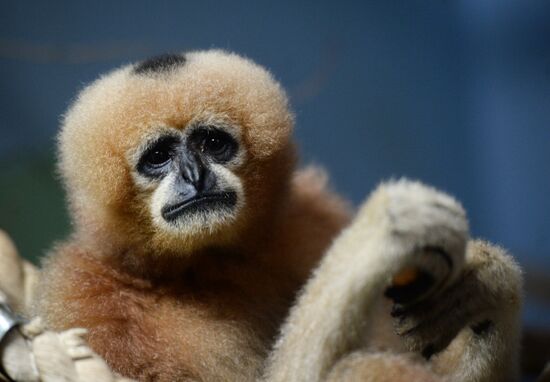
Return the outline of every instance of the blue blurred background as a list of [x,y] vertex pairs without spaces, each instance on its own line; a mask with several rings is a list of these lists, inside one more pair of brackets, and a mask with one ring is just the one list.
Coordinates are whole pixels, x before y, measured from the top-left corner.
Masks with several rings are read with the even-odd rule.
[[61,188],[54,173],[55,137],[60,117],[78,91],[104,71],[157,53],[217,47],[237,51],[270,68],[289,91],[297,119],[296,136],[302,151],[303,163],[321,164],[329,170],[335,188],[357,203],[384,178],[407,176],[432,184],[458,197],[468,210],[473,234],[508,247],[527,271],[528,306],[524,318],[528,325],[550,327],[549,291],[550,253],[550,170],[550,1],[505,0],[309,2],[173,1],[46,2],[38,1],[0,2],[0,226],[13,236],[24,255],[35,260],[69,231]]

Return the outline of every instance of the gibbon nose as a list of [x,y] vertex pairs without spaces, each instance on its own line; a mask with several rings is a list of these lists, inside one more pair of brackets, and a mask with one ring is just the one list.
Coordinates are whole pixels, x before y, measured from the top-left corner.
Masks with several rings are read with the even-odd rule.
[[183,154],[181,158],[180,165],[180,169],[181,175],[184,181],[188,184],[193,186],[197,192],[201,192],[204,187],[205,167],[201,160],[196,155],[191,155]]
[[209,191],[215,186],[215,178],[213,174],[203,162],[199,156],[193,155],[188,155],[184,154],[181,159],[180,164],[180,170],[183,180],[194,188],[198,194]]

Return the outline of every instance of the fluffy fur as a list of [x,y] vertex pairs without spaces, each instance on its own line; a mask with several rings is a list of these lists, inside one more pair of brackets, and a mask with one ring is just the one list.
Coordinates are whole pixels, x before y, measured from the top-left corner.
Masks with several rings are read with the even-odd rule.
[[[501,249],[480,241],[468,241],[468,232],[464,212],[457,202],[435,190],[407,180],[381,185],[360,210],[353,222],[336,240],[307,284],[292,310],[268,363],[265,380],[270,381],[456,381],[516,381],[519,376],[518,366],[521,294],[522,282],[520,270],[511,257]],[[421,248],[440,247],[451,257],[454,269],[434,294],[407,308],[390,312],[395,318],[392,328],[387,325],[389,314],[386,300],[381,299],[384,289],[390,286],[390,277],[415,264],[419,266],[435,260],[425,256]],[[428,361],[412,354],[423,354]]]
[[[59,138],[60,171],[66,187],[75,229],[69,240],[57,246],[44,264],[43,280],[37,310],[53,329],[84,327],[89,330],[89,342],[116,371],[141,380],[251,380],[258,377],[261,365],[296,292],[332,239],[349,220],[349,210],[341,199],[327,191],[322,173],[308,170],[292,175],[295,155],[291,135],[293,121],[284,93],[268,72],[246,59],[219,51],[186,53],[186,64],[158,73],[135,74],[133,66],[124,67],[103,77],[84,90],[66,115]],[[156,224],[155,203],[164,190],[141,180],[134,170],[137,154],[151,138],[168,129],[183,134],[194,124],[213,121],[232,126],[244,149],[241,156],[224,171],[232,171],[234,177],[225,178],[241,183],[242,205],[230,222],[223,222],[211,215],[212,224],[200,229],[200,222],[183,223],[183,227],[166,229],[163,224]]]
[[[327,189],[324,177],[317,169],[294,171],[295,153],[291,135],[293,120],[284,91],[268,72],[243,57],[219,51],[190,53],[123,67],[97,80],[83,91],[65,117],[59,138],[60,172],[65,183],[75,230],[68,241],[57,246],[44,262],[44,271],[35,311],[54,329],[87,327],[89,344],[119,373],[144,381],[248,381],[262,379],[271,381],[382,380],[389,375],[401,375],[403,381],[461,377],[475,381],[495,381],[514,376],[514,357],[517,345],[517,316],[521,280],[515,264],[497,249],[481,243],[468,243],[467,226],[463,210],[453,199],[416,183],[402,182],[384,186],[373,195],[341,236],[337,236],[352,219],[346,203]],[[194,215],[188,220],[168,226],[158,211],[170,195],[174,180],[168,177],[158,182],[143,178],[135,171],[141,152],[166,130],[184,137],[197,123],[224,126],[243,148],[232,162],[212,170],[237,192],[239,203],[231,213],[221,211]],[[435,292],[395,317],[395,330],[390,329],[389,311],[380,298],[396,273],[407,267],[424,265],[437,276],[443,268],[426,253],[429,246],[436,246],[452,257],[452,271],[440,278]],[[321,263],[305,287],[284,325],[294,298],[326,251]],[[410,351],[421,353],[431,346],[435,349],[428,362],[403,353]],[[275,349],[264,363],[278,334]],[[379,348],[392,354],[379,354]]]

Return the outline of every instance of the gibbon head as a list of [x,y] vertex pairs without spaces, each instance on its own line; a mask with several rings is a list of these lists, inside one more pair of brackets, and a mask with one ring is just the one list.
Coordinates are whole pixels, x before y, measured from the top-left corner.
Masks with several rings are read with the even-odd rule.
[[142,245],[158,253],[165,251],[179,253],[208,246],[224,245],[239,238],[248,229],[260,229],[269,223],[264,220],[273,215],[285,193],[294,161],[294,153],[291,135],[293,120],[284,91],[266,70],[246,59],[224,51],[205,51],[174,55],[164,55],[118,69],[102,77],[83,90],[65,117],[59,138],[60,172],[65,182],[77,232],[109,235],[111,239]]

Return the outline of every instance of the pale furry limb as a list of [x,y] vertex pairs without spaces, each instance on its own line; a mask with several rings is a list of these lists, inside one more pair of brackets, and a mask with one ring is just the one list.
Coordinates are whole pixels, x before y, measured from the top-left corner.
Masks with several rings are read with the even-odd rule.
[[267,365],[265,379],[272,382],[307,381],[320,381],[325,379],[333,366],[346,354],[364,345],[361,341],[368,329],[370,320],[369,313],[375,311],[383,291],[389,286],[393,275],[418,260],[419,254],[424,247],[439,247],[444,249],[452,259],[453,271],[448,280],[455,280],[462,265],[468,231],[464,211],[455,200],[430,188],[409,181],[399,181],[381,185],[371,196],[358,213],[357,217],[335,242],[306,286],[291,312]]
[[[519,326],[522,295],[522,276],[518,265],[501,249],[481,241],[468,242],[467,225],[463,210],[454,200],[428,187],[405,181],[381,185],[360,210],[354,222],[335,242],[306,286],[283,329],[267,366],[266,380],[271,382],[294,381],[386,381],[445,381],[494,382],[518,380]],[[419,249],[438,246],[452,258],[453,271],[446,284],[440,284],[438,291],[409,306],[393,305],[394,329],[401,339],[401,346],[389,340],[391,335],[371,335],[382,330],[379,323],[390,320],[389,313],[380,310],[381,296],[397,272],[409,264],[428,260]],[[423,355],[427,360],[403,353],[408,350]],[[384,318],[376,318],[379,313],[385,314]],[[430,267],[431,271],[437,273],[438,268]]]

